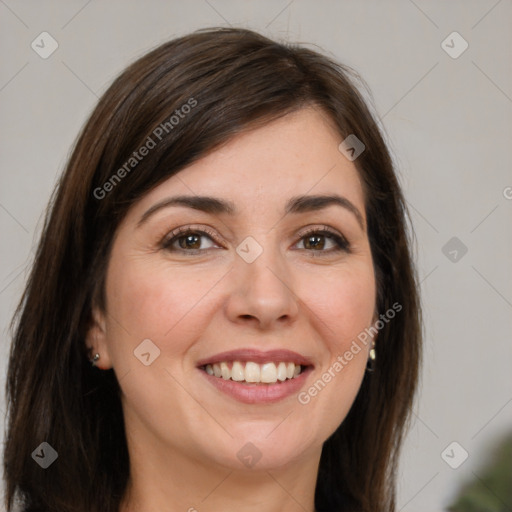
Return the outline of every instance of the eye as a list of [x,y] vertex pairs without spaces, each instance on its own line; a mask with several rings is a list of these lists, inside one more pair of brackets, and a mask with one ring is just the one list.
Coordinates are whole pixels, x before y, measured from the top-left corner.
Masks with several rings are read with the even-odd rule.
[[[216,235],[212,232],[206,229],[196,229],[189,227],[180,227],[169,233],[161,243],[161,247],[167,251],[186,253],[189,255],[194,255],[216,247],[219,248],[215,241]],[[326,226],[322,228],[313,228],[301,234],[299,242],[295,245],[303,244],[303,248],[298,247],[311,253],[330,253],[342,251],[350,252],[350,245],[344,237]],[[209,240],[210,244],[205,246],[203,239]]]
[[[186,252],[190,254],[195,254],[211,248],[215,245],[214,239],[215,235],[207,230],[201,230],[188,227],[183,227],[172,231],[162,242],[162,248],[171,252]],[[214,244],[206,247],[202,240],[205,238]]]
[[[312,252],[326,252],[328,253],[342,251],[349,252],[350,245],[346,239],[341,235],[324,226],[323,229],[313,228],[304,233],[301,234],[301,239],[299,243],[302,242],[305,250]],[[330,243],[331,247],[326,248]]]

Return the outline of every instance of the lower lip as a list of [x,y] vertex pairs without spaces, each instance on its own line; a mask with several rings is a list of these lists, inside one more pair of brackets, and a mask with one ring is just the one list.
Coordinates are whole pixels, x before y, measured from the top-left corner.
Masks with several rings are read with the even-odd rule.
[[256,383],[246,384],[231,380],[226,380],[220,377],[211,376],[200,368],[199,370],[207,380],[219,390],[241,402],[249,404],[260,404],[277,402],[290,396],[298,393],[301,388],[304,384],[308,374],[312,371],[312,367],[307,367],[298,377],[273,384],[264,384]]

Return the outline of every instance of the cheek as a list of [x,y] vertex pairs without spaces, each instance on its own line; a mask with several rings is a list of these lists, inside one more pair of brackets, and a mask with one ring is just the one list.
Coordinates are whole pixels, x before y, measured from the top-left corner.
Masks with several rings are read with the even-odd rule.
[[306,303],[316,319],[317,327],[328,347],[331,352],[338,352],[346,350],[353,340],[371,324],[375,309],[376,292],[373,267],[367,264],[341,270],[328,276],[314,276],[306,277],[302,286]]
[[221,276],[213,272],[193,272],[171,267],[165,262],[150,264],[142,258],[121,257],[117,254],[118,265],[109,269],[107,284],[107,309],[109,313],[109,340],[114,359],[119,360],[123,353],[131,356],[135,348],[145,339],[151,339],[161,350],[163,354],[175,354],[185,351],[199,333],[204,319],[206,323],[209,297],[205,293],[212,288]]
[[368,347],[357,338],[372,322],[375,305],[375,283],[372,265],[362,264],[352,266],[333,274],[327,279],[312,279],[318,284],[323,283],[321,294],[318,287],[310,288],[316,293],[309,292],[307,305],[311,308],[317,332],[321,334],[325,356],[315,376],[299,394],[297,399],[308,418],[310,431],[323,439],[328,439],[345,419],[357,395],[364,377],[368,354]]

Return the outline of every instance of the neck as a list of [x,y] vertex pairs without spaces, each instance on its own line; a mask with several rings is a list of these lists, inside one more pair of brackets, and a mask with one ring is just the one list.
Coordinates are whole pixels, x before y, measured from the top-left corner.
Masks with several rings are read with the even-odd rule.
[[321,448],[283,467],[260,469],[239,469],[226,467],[192,457],[176,448],[166,448],[148,443],[133,443],[128,439],[130,459],[130,478],[128,487],[119,512],[159,512],[163,510],[170,512],[201,512],[205,510],[236,510],[242,512],[314,512],[314,496]]

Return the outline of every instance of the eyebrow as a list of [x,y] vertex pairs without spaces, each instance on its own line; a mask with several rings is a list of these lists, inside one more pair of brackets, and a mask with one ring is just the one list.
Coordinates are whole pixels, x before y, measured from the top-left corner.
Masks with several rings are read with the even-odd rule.
[[[141,226],[151,216],[161,209],[176,206],[180,206],[198,210],[211,214],[222,214],[237,215],[237,209],[235,204],[231,201],[208,196],[189,196],[183,195],[167,198],[154,205],[143,214],[138,222],[137,227]],[[333,205],[339,206],[347,210],[353,214],[361,228],[365,231],[365,223],[362,214],[354,204],[345,197],[334,194],[328,195],[303,195],[290,198],[285,205],[285,214],[297,214],[318,211]]]

